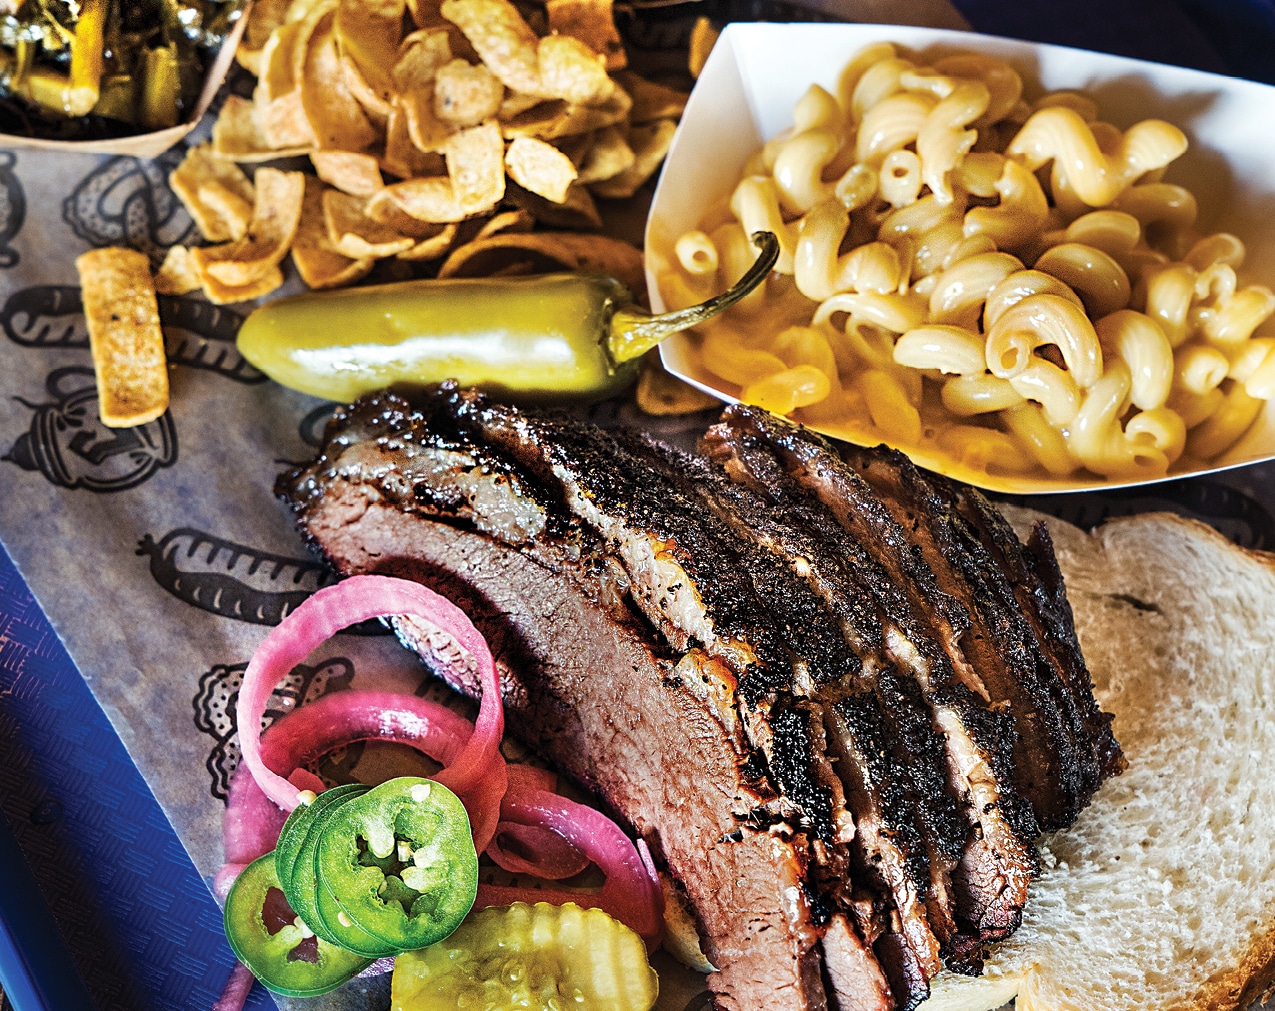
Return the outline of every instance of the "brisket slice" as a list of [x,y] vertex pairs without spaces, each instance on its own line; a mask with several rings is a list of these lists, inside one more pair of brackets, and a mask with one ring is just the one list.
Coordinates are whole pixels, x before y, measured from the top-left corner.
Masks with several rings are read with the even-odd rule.
[[[658,468],[704,511],[717,517],[743,543],[742,562],[799,664],[803,702],[822,718],[827,740],[824,750],[832,757],[854,820],[853,853],[860,881],[872,880],[892,898],[902,932],[924,984],[940,968],[940,943],[952,934],[951,910],[940,899],[949,889],[943,877],[937,882],[934,924],[927,906],[931,882],[929,857],[909,793],[911,777],[907,762],[892,746],[908,742],[894,733],[907,719],[891,720],[886,701],[875,696],[877,668],[881,667],[882,629],[865,594],[820,594],[808,579],[818,559],[827,567],[837,563],[805,529],[806,516],[781,510],[746,487],[733,483],[706,461],[620,432],[614,437],[631,456]],[[840,882],[831,881],[827,890],[837,899]],[[929,990],[923,986],[915,996],[921,1000]],[[955,857],[960,851],[960,838],[955,839]]]
[[1100,710],[1075,632],[1074,620],[1046,524],[1036,523],[1026,545],[1021,543],[1006,518],[979,491],[944,481],[940,486],[954,503],[960,514],[976,530],[1013,589],[1018,602],[1039,640],[1047,645],[1046,653],[1073,699],[1084,726],[1086,740],[1092,755],[1091,771],[1097,769],[1097,783],[1088,778],[1082,800],[1086,803],[1101,781],[1124,770],[1126,763],[1112,732],[1112,715]]
[[846,535],[837,543],[857,572],[865,573],[881,611],[889,655],[913,677],[930,710],[932,727],[944,740],[944,776],[949,790],[960,800],[970,834],[953,876],[960,937],[954,938],[948,963],[955,968],[977,969],[978,943],[1004,938],[1017,927],[1036,863],[1032,842],[1038,830],[1031,809],[1015,792],[1012,750],[1016,730],[1008,714],[989,707],[982,680],[966,659],[960,644],[972,625],[963,603],[939,587],[925,557],[914,547],[888,507],[824,440],[762,411],[735,404],[706,436],[703,448],[733,479],[766,489],[784,489],[775,472],[782,472],[819,503]]
[[1029,801],[1042,830],[1070,826],[1103,778],[1075,698],[1019,605],[1017,597],[977,531],[959,511],[951,485],[941,477],[924,475],[903,454],[888,450],[865,451],[857,447],[845,447],[841,454],[882,498],[928,564],[941,588],[967,604],[973,624],[959,642],[984,684],[991,703],[1007,705],[1015,720],[1015,783],[1019,794]]
[[[363,402],[332,425],[325,453],[315,465],[285,477],[280,488],[298,509],[301,527],[341,571],[392,574],[424,582],[454,597],[474,619],[497,655],[510,729],[590,787],[636,829],[684,887],[701,931],[707,957],[720,970],[708,978],[722,1008],[818,1011],[826,1006],[820,940],[807,887],[809,847],[804,833],[756,828],[740,812],[755,812],[770,794],[755,778],[737,720],[730,719],[730,674],[704,651],[673,652],[634,615],[615,592],[624,580],[604,564],[589,564],[587,538],[553,540],[544,533],[551,524],[526,487],[420,427],[405,427],[408,406],[387,397]],[[860,1005],[883,1011],[879,980],[847,968],[872,958],[854,938],[837,935],[833,948],[843,980],[863,982],[849,991]],[[421,646],[429,631],[401,622],[398,632],[410,644]],[[538,527],[542,535],[530,540],[524,532]],[[473,695],[475,683],[456,684]]]

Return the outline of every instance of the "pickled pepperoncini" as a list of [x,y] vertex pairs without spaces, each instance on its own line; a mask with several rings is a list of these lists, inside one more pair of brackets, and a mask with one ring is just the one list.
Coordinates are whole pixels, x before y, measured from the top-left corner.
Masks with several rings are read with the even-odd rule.
[[348,402],[365,393],[400,384],[427,384],[449,379],[521,401],[557,403],[597,401],[621,392],[637,378],[637,360],[666,337],[708,320],[740,300],[765,279],[778,257],[778,242],[773,234],[759,231],[752,239],[761,251],[755,263],[728,291],[699,305],[656,316],[639,309],[626,287],[610,277],[558,274],[522,278],[421,280],[300,295],[275,301],[254,311],[239,330],[238,348],[250,363],[284,386],[329,399]]

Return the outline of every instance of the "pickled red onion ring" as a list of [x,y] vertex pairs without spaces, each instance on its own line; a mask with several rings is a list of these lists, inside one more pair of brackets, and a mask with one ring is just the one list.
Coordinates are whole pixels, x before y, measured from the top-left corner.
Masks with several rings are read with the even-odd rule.
[[529,874],[547,880],[561,880],[578,874],[589,866],[590,859],[568,840],[551,829],[537,825],[526,825],[502,820],[497,824],[495,834],[484,853],[503,869],[513,874]]
[[[464,750],[475,733],[472,723],[443,705],[411,695],[381,691],[348,690],[331,693],[298,708],[273,722],[259,738],[262,759],[271,770],[292,770],[311,763],[332,750],[359,741],[375,740],[395,742],[412,747],[448,767]],[[248,770],[242,766],[232,781],[223,822],[223,841],[226,863],[243,865],[272,850],[287,814],[269,800]],[[500,802],[506,790],[505,762],[498,752],[488,775],[460,797],[469,814],[476,847],[481,851],[495,834]]]
[[483,637],[459,608],[445,598],[415,582],[385,576],[357,575],[317,591],[270,631],[253,656],[240,689],[237,715],[243,759],[265,796],[287,812],[296,806],[300,789],[323,790],[322,781],[301,767],[286,770],[287,778],[269,769],[262,755],[259,727],[269,698],[276,685],[319,644],[343,628],[374,617],[410,615],[450,636],[476,662],[482,694],[475,730],[459,753],[434,779],[462,797],[480,787],[504,764],[498,749],[504,726],[499,680],[491,653]]
[[595,809],[541,789],[510,790],[501,803],[501,820],[522,824],[542,826],[562,836],[589,857],[605,874],[606,880],[601,890],[595,893],[545,889],[528,889],[479,883],[475,908],[508,904],[517,901],[559,904],[573,902],[580,906],[600,908],[638,933],[652,949],[660,938],[663,928],[663,894],[648,866],[649,860],[611,819]]
[[213,1006],[212,1011],[241,1011],[256,980],[251,971],[242,963],[236,962],[230,974],[220,997]]

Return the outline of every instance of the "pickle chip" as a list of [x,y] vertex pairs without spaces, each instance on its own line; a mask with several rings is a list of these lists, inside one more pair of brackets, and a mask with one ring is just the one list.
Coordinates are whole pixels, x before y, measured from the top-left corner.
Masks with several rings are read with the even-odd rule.
[[392,980],[391,1011],[407,1011],[451,1007],[483,1007],[498,1011],[513,1011],[518,1008],[572,1008],[581,1011],[649,1011],[658,996],[658,977],[648,962],[644,942],[635,932],[600,909],[583,909],[573,902],[558,906],[543,902],[532,905],[518,902],[506,907],[489,907],[470,914],[446,940],[420,950],[404,952],[396,957]]
[[146,255],[134,250],[107,246],[84,253],[76,259],[97,384],[100,418],[103,425],[114,428],[135,427],[160,417],[168,407],[169,391],[166,357],[155,289]]
[[578,175],[576,168],[569,157],[550,144],[532,137],[519,137],[512,142],[505,154],[505,163],[509,176],[522,187],[551,201],[560,204],[564,202],[569,188]]

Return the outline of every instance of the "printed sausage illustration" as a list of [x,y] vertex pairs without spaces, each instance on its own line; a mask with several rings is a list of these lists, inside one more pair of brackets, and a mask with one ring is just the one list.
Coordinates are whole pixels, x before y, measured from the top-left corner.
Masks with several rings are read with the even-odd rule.
[[[213,737],[215,743],[206,761],[206,767],[212,779],[211,792],[214,797],[225,801],[230,780],[239,763],[240,757],[235,712],[235,705],[247,663],[215,665],[200,677],[197,692],[193,700],[195,728]],[[316,667],[298,665],[272,694],[266,706],[265,725],[295,708],[330,692],[348,688],[354,673],[354,666],[349,659],[337,656]],[[332,775],[357,762],[356,749],[346,749],[346,754],[335,758],[336,766],[320,769],[323,774]]]
[[[160,295],[158,299],[159,315],[166,338],[166,352],[170,363],[214,372],[237,382],[252,384],[265,382],[267,378],[245,360],[233,344],[243,317],[232,310],[194,298]],[[42,285],[20,290],[9,297],[0,311],[0,326],[9,339],[22,346],[43,348],[88,349],[89,341],[84,319],[80,289],[76,286]]]
[[129,429],[110,429],[100,423],[93,369],[75,366],[53,370],[46,379],[46,391],[54,400],[40,405],[18,400],[34,412],[30,426],[0,458],[27,471],[39,471],[50,483],[70,489],[83,489],[97,493],[120,492],[140,485],[161,469],[173,465],[178,457],[177,433],[169,412],[152,422]]
[[12,170],[16,162],[16,155],[11,152],[0,152],[0,268],[6,269],[17,265],[19,261],[19,253],[8,244],[18,234],[25,220],[26,208],[24,191],[16,175]]
[[163,589],[192,605],[221,616],[264,625],[276,625],[316,590],[336,580],[336,573],[323,563],[268,553],[184,526],[169,532],[156,542],[148,533],[140,542],[137,554],[149,556],[151,574]]

